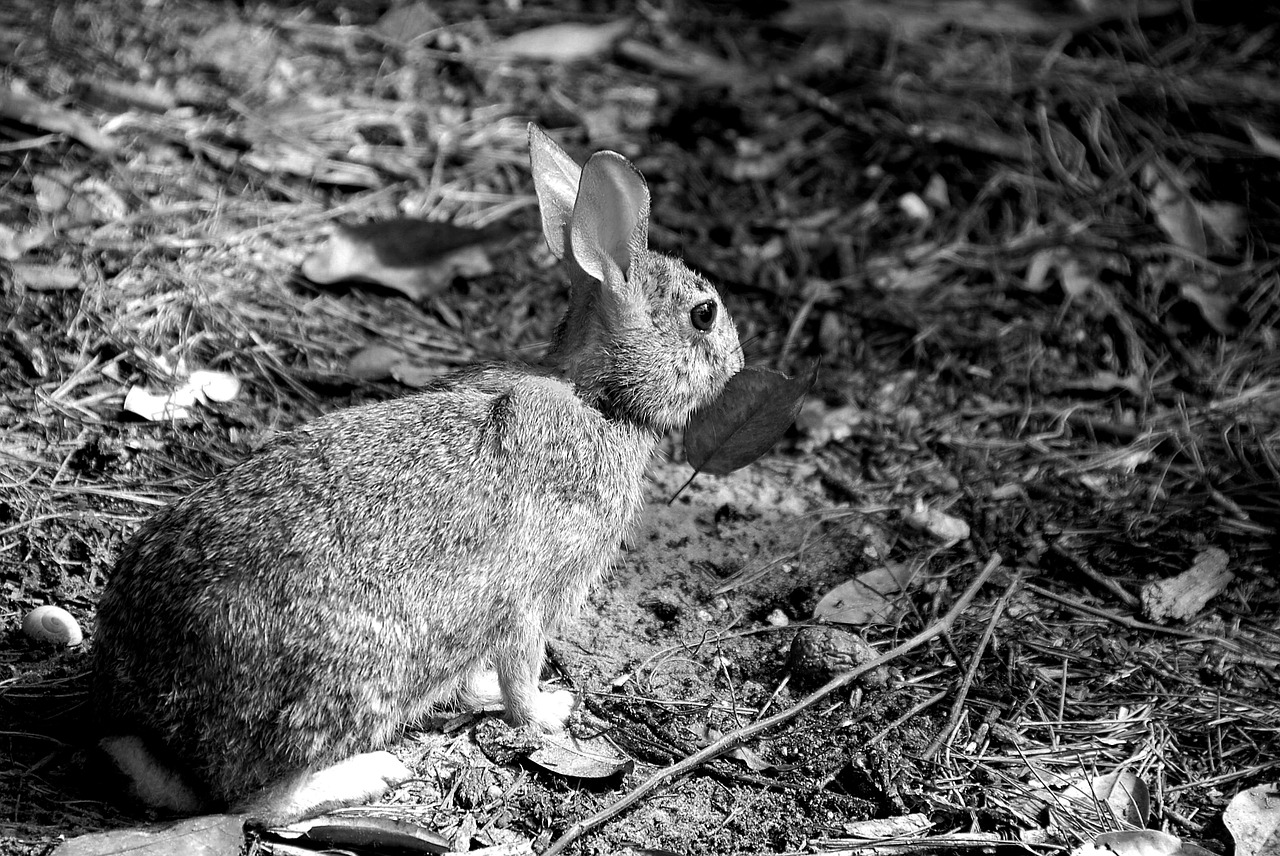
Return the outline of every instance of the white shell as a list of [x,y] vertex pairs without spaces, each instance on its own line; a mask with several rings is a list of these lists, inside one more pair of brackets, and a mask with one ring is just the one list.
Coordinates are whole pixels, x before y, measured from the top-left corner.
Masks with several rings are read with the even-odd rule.
[[79,645],[83,640],[83,633],[76,619],[66,610],[56,606],[41,606],[28,613],[23,621],[22,630],[30,637],[38,641],[58,643],[68,647]]

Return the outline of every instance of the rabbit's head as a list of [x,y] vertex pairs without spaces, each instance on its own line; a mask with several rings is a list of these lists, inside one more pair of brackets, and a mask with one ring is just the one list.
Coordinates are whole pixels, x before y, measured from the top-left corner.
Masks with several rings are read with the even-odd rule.
[[532,169],[545,238],[553,254],[568,265],[572,281],[571,304],[556,332],[548,358],[575,386],[583,400],[612,416],[658,430],[683,426],[692,412],[719,393],[727,380],[743,366],[736,330],[713,285],[677,260],[648,250],[649,189],[643,177],[627,159],[612,151],[597,152],[582,168],[535,125],[529,127]]

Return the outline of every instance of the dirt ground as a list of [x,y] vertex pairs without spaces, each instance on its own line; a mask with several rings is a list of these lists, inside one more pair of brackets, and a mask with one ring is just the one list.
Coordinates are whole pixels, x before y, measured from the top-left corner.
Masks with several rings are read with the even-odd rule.
[[[1280,777],[1280,587],[1275,570],[1280,481],[1280,19],[1272,8],[1232,11],[1197,3],[1090,4],[793,2],[789,4],[364,1],[221,3],[200,0],[12,0],[0,13],[0,855],[46,854],[67,837],[145,823],[108,799],[85,740],[94,714],[84,678],[97,601],[123,543],[147,516],[289,428],[336,408],[403,395],[461,366],[539,353],[567,298],[538,230],[524,128],[536,120],[577,158],[607,147],[632,158],[653,191],[651,244],[705,272],[719,287],[753,365],[819,376],[795,425],[762,460],[726,476],[691,475],[679,433],[663,442],[642,527],[574,623],[552,642],[547,681],[579,694],[571,730],[592,763],[566,771],[571,750],[513,735],[492,716],[445,717],[408,732],[395,751],[418,776],[357,817],[395,817],[454,850],[541,851],[669,766],[776,714],[783,719],[655,788],[572,844],[573,853],[870,853],[873,846],[1063,852],[1114,828],[1158,828],[1220,854],[1238,849],[1221,816],[1237,793]],[[23,635],[23,616],[43,604],[68,609],[87,641],[67,650]],[[147,410],[146,400],[178,394],[198,370],[235,378],[239,394],[192,399],[179,420]],[[850,668],[936,630],[860,680],[811,697]],[[1119,812],[1097,785],[1129,774],[1146,809]],[[954,624],[939,624],[985,570],[991,572]],[[380,243],[393,222],[409,223],[410,242]],[[294,852],[263,838],[253,852]],[[422,231],[421,219],[461,231]]]

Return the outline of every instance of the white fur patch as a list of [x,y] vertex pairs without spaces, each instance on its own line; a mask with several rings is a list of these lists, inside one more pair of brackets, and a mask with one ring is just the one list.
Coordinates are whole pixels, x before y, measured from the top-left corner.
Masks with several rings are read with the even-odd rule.
[[250,815],[270,825],[281,825],[343,807],[362,804],[378,799],[392,788],[411,778],[412,774],[404,764],[388,752],[378,751],[354,755],[326,768],[297,774],[277,782],[236,808],[236,812]]
[[533,707],[532,716],[534,723],[544,730],[550,732],[562,731],[573,710],[575,703],[575,696],[570,690],[558,690],[556,691],[540,691],[537,696]]

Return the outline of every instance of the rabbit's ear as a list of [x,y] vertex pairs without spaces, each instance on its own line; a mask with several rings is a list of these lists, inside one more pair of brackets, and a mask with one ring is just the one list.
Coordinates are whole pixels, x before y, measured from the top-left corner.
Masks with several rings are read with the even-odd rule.
[[530,123],[528,128],[531,168],[542,221],[543,233],[550,249],[557,259],[564,259],[571,219],[579,187],[579,179],[582,171],[578,164],[537,125]]
[[570,244],[575,261],[590,276],[602,282],[617,282],[610,274],[615,272],[625,278],[633,258],[646,248],[650,199],[647,184],[637,169],[624,157],[614,152],[602,151],[592,156],[583,169],[578,194],[572,214]]

